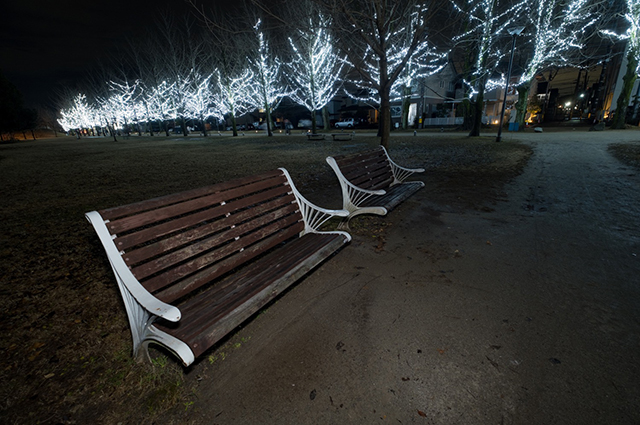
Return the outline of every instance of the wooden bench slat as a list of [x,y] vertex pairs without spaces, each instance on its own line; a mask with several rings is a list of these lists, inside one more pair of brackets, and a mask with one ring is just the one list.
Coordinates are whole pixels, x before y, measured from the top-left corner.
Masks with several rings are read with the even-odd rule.
[[125,251],[132,247],[139,245],[160,237],[188,228],[204,221],[216,219],[226,214],[251,205],[259,204],[287,193],[289,192],[290,188],[286,186],[282,186],[242,198],[232,202],[209,209],[183,217],[153,226],[144,228],[135,232],[120,236],[115,239],[115,243],[119,250]]
[[[223,249],[221,246],[235,239],[238,243],[246,241],[247,236],[267,225],[273,225],[274,222],[283,218],[297,211],[298,205],[289,203],[285,205],[281,208],[236,226],[231,215],[228,221],[230,225],[226,230],[204,239],[198,242],[192,243],[180,249],[168,253],[160,257],[144,263],[133,268],[132,272],[139,280],[197,256],[207,251],[217,248]],[[209,226],[205,226],[205,231],[211,232],[211,227],[216,228],[216,222]],[[301,217],[296,215],[292,222],[298,221]],[[240,249],[245,248],[241,244]]]
[[340,155],[337,155],[333,157],[339,165],[345,160],[349,162],[354,159],[357,158],[367,159],[371,157],[378,156],[382,153],[382,149],[378,147],[360,152]]
[[[200,271],[154,294],[156,297],[165,302],[173,302],[181,298],[217,278],[227,273],[242,264],[249,261],[289,239],[296,236],[299,232],[295,227],[291,227],[262,240],[244,250],[222,260],[210,267],[204,268]],[[224,288],[224,284],[218,283],[216,287]]]
[[390,173],[392,172],[387,161],[383,161],[377,158],[362,163],[352,164],[352,166],[341,168],[341,171],[346,178],[351,179],[363,174],[377,170],[383,169]]
[[230,214],[233,211],[251,205],[252,201],[247,201],[248,197],[206,211],[211,213],[205,215],[211,219],[218,218],[213,222],[201,220],[190,224],[189,228],[201,223],[199,226],[165,238],[153,243],[127,252],[123,257],[128,266],[133,266],[141,262],[165,252],[173,250],[181,246],[188,244],[254,217],[284,206],[292,206],[294,211],[297,207],[291,203],[296,199],[291,195],[280,197],[254,207]]
[[393,181],[393,175],[388,170],[382,169],[378,169],[373,172],[365,174],[349,180],[353,185],[369,190],[374,190],[380,188],[385,188],[389,186]]
[[108,223],[107,227],[112,234],[115,234],[155,223],[205,208],[217,203],[225,202],[240,196],[244,196],[261,191],[286,184],[286,178],[282,175],[263,180],[238,187],[234,187],[223,192],[219,192],[202,197],[193,199],[148,211],[116,220]]
[[105,220],[114,220],[118,218],[167,205],[174,203],[183,202],[187,200],[226,190],[244,185],[250,182],[258,181],[272,178],[283,174],[280,170],[275,170],[258,175],[240,178],[205,187],[168,195],[126,205],[106,209],[98,211]]
[[286,270],[282,270],[278,275],[272,275],[270,281],[265,282],[252,293],[250,299],[242,305],[236,305],[223,312],[223,317],[217,322],[215,327],[204,328],[198,336],[190,341],[194,351],[201,354],[239,324],[257,312],[293,283],[327,258],[341,246],[343,242],[334,237],[321,251],[312,252],[304,262],[299,262],[288,266]]
[[[275,223],[265,227],[226,245],[215,251],[206,253],[174,268],[167,270],[166,272],[151,278],[146,281],[141,282],[145,288],[152,293],[213,263],[250,245],[273,234],[285,236],[285,232],[281,231],[287,228],[286,234],[290,233],[295,234],[300,232],[304,229],[304,225],[299,221],[299,216],[293,215],[284,219],[279,223]],[[239,256],[238,261],[243,257]],[[289,227],[294,230],[287,229]]]
[[386,190],[388,192],[381,196],[367,199],[362,204],[363,207],[367,206],[384,205],[388,212],[392,210],[404,200],[419,190],[423,185],[419,182],[405,182],[407,183],[397,184]]
[[[340,235],[327,235],[309,234],[288,244],[284,247],[254,262],[239,274],[231,277],[222,291],[215,287],[200,294],[194,303],[187,302],[181,306],[182,319],[179,323],[156,322],[154,326],[186,342],[192,349],[197,357],[241,322],[261,308],[281,291],[292,283],[297,276],[288,279],[268,297],[252,302],[258,293],[276,283],[289,273],[299,268],[298,274],[305,273],[323,260],[344,241]],[[323,248],[327,249],[318,254]]]

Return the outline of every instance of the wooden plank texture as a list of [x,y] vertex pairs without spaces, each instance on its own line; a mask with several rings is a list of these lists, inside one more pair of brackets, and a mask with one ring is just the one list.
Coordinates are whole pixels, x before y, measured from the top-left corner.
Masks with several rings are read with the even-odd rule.
[[259,175],[240,178],[205,187],[177,193],[130,204],[106,209],[98,211],[105,220],[114,220],[118,218],[167,205],[192,199],[210,194],[224,191],[234,187],[239,187],[249,183],[267,179],[282,175],[281,170],[274,170]]
[[308,234],[267,256],[251,264],[249,269],[233,276],[222,291],[214,289],[198,294],[197,300],[181,304],[182,320],[175,324],[162,321],[153,325],[159,329],[183,340],[191,347],[197,357],[270,301],[285,289],[329,256],[344,244],[344,237],[340,235],[330,235]]

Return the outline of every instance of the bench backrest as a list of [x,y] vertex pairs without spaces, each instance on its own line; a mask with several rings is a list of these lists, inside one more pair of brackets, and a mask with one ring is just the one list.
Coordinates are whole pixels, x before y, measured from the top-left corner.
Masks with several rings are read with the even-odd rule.
[[271,172],[153,199],[124,206],[99,211],[125,262],[144,287],[162,301],[171,303],[183,297],[277,245],[297,235],[305,229],[301,213],[286,176],[280,169]]
[[363,189],[372,190],[384,189],[390,186],[394,179],[393,173],[387,156],[384,150],[380,147],[374,149],[354,154],[347,155],[333,156],[342,173],[349,182]]

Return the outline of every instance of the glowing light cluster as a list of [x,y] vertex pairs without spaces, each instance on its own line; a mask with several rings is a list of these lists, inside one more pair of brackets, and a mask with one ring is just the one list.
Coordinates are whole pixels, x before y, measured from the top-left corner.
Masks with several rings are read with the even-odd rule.
[[[380,79],[380,57],[386,57],[386,66],[388,78],[393,81],[390,91],[390,101],[397,101],[407,96],[408,89],[414,84],[414,80],[432,75],[443,69],[447,63],[448,52],[439,52],[426,36],[420,39],[415,45],[414,34],[418,27],[424,25],[424,14],[427,8],[419,5],[411,15],[408,25],[391,32],[385,44],[387,50],[381,54],[368,45],[359,66],[363,70],[359,73],[369,76],[352,82],[358,90],[354,92],[347,90],[347,94],[354,99],[370,104],[376,108],[381,104],[380,91],[376,84]],[[347,62],[350,66],[355,67],[352,62]]]
[[331,20],[320,14],[317,21],[310,19],[309,26],[310,32],[300,31],[296,43],[289,37],[289,42],[294,54],[293,59],[288,65],[291,71],[289,75],[293,90],[289,95],[295,102],[305,107],[312,112],[318,111],[330,102],[335,96],[341,86],[345,60],[336,53],[333,37],[328,30],[331,24]]
[[529,14],[530,24],[527,32],[523,35],[528,38],[533,46],[533,53],[527,63],[518,84],[528,84],[538,72],[550,67],[562,67],[574,64],[571,55],[583,47],[582,41],[588,29],[598,21],[601,17],[594,8],[594,3],[589,0],[570,0],[560,3],[556,0],[536,0],[530,4],[532,10]]
[[474,53],[472,58],[473,66],[469,74],[469,80],[463,81],[467,88],[467,94],[471,98],[478,94],[479,90],[489,91],[499,87],[504,87],[504,75],[499,79],[491,78],[502,60],[508,55],[510,46],[508,30],[515,25],[521,15],[525,14],[527,7],[527,1],[514,1],[506,7],[500,7],[505,3],[500,3],[493,0],[471,0],[460,5],[453,1],[454,9],[464,15],[469,23],[466,31],[454,37],[453,41],[471,49]]
[[273,109],[277,108],[282,98],[288,94],[283,89],[279,81],[281,73],[281,63],[278,57],[272,54],[268,42],[265,38],[264,33],[260,30],[261,20],[258,20],[254,28],[258,42],[257,56],[249,58],[249,62],[252,66],[255,77],[254,83],[251,87],[253,90],[253,94],[249,98],[255,108],[265,110],[268,123],[271,119],[270,114]]
[[629,52],[638,59],[638,65],[636,68],[636,74],[640,76],[640,2],[637,0],[626,0],[626,10],[624,16],[629,25],[626,32],[621,34],[606,30],[602,31],[605,34],[621,40],[628,40],[629,45],[628,46]]

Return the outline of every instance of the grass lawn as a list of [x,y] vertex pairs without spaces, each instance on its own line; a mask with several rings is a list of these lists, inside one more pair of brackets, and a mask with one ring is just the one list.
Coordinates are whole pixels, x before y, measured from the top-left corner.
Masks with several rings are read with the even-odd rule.
[[[176,417],[188,410],[197,392],[185,379],[185,369],[158,351],[153,366],[140,366],[132,361],[128,321],[107,258],[94,232],[83,216],[85,212],[129,203],[282,167],[287,168],[301,193],[322,207],[339,208],[342,202],[337,181],[325,160],[326,156],[358,151],[378,145],[378,138],[358,135],[352,142],[312,141],[301,135],[269,137],[250,135],[242,137],[132,137],[115,142],[111,139],[62,137],[0,145],[0,176],[2,181],[0,247],[0,319],[3,331],[0,348],[3,355],[0,419],[5,423],[118,423],[151,422],[168,410]],[[408,167],[426,167],[427,173],[417,177],[425,182],[432,201],[452,211],[485,210],[503,198],[501,186],[520,173],[532,151],[528,146],[507,142],[496,145],[492,138],[440,137],[436,134],[392,138],[390,153],[395,162]],[[366,231],[366,217],[361,223],[354,226],[355,232]]]

